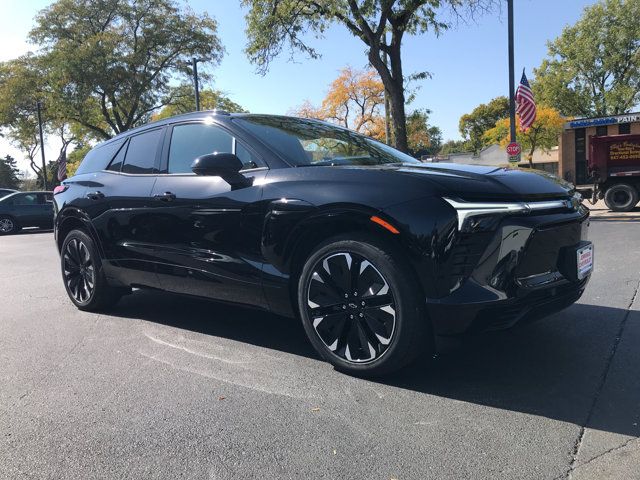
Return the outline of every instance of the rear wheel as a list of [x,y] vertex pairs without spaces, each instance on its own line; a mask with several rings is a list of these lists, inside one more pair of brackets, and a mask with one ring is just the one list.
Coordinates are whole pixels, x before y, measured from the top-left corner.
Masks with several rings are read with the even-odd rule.
[[12,217],[6,216],[0,216],[0,235],[7,234],[13,234],[19,232],[20,228],[18,224]]
[[607,189],[604,199],[607,206],[610,210],[618,212],[626,212],[632,210],[638,202],[638,192],[634,186],[627,184],[617,184]]
[[352,374],[372,376],[383,375],[405,366],[432,348],[431,328],[425,310],[424,299],[412,272],[392,246],[382,243],[372,236],[363,236],[355,238],[335,238],[319,246],[306,261],[301,274],[298,287],[298,300],[300,313],[307,336],[321,356],[339,369]]
[[63,243],[61,251],[61,266],[64,285],[70,299],[79,310],[98,311],[114,305],[122,295],[120,291],[108,285],[94,242],[83,230],[72,230],[66,237]]

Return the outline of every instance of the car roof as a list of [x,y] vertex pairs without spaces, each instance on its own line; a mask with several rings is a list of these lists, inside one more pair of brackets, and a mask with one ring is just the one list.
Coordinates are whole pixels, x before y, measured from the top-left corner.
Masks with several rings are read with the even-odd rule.
[[[231,113],[220,110],[204,110],[202,111],[193,112],[177,115],[159,120],[154,121],[121,133],[107,140],[96,145],[94,148],[97,148],[130,136],[136,133],[144,131],[151,128],[160,127],[183,121],[196,120],[207,118],[215,115],[216,121],[225,122],[235,118],[268,117],[285,119],[300,118],[293,116],[268,114],[246,113]],[[311,120],[320,123],[327,123],[317,119],[309,119],[305,118],[305,120]],[[332,126],[340,128],[337,124]]]
[[39,193],[53,194],[53,192],[51,191],[12,191],[14,192],[6,196],[1,198],[0,200],[4,200],[4,199],[12,197],[18,194],[22,194]]

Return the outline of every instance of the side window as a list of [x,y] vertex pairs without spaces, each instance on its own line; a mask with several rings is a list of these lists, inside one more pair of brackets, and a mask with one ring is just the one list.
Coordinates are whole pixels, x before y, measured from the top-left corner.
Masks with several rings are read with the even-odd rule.
[[235,154],[242,162],[245,169],[257,168],[262,165],[262,162],[245,147],[240,143],[236,141],[236,150]]
[[35,205],[38,203],[37,200],[37,194],[33,193],[35,194],[24,194],[15,196],[13,204],[16,205]]
[[233,148],[233,138],[221,128],[214,125],[200,124],[194,124],[176,125],[173,130],[169,151],[168,168],[168,173],[191,173],[191,165],[195,158],[205,154],[217,152],[222,153],[231,153]]
[[157,172],[155,165],[159,145],[162,138],[163,129],[157,129],[134,136],[130,139],[126,154],[125,161],[121,170],[124,173],[139,174],[151,174]]
[[120,149],[111,162],[111,163],[106,170],[120,172],[122,165],[124,162],[125,155],[127,151],[127,143],[125,142]]
[[106,145],[100,145],[90,151],[84,158],[74,175],[78,175],[100,171],[105,169],[117,151],[124,144],[124,139],[119,139],[121,140],[114,141]]

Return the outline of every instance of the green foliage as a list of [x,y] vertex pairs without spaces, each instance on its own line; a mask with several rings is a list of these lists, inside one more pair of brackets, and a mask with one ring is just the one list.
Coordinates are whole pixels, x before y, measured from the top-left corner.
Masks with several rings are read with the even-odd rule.
[[564,116],[601,116],[628,112],[640,103],[640,0],[602,0],[596,4],[586,8],[581,18],[575,25],[566,27],[558,38],[548,44],[548,57],[535,72],[536,81],[533,87],[537,99],[543,103],[558,109]]
[[17,167],[16,160],[12,157],[10,155],[6,155],[4,158],[0,158],[0,187],[14,189],[18,189],[20,184],[20,180],[18,176],[19,170]]
[[[183,84],[172,88],[169,93],[170,103],[161,109],[160,112],[153,116],[153,120],[157,120],[195,111],[195,93],[193,85],[187,84]],[[223,110],[232,113],[238,113],[247,112],[244,108],[227,97],[222,91],[207,89],[200,91],[200,102],[202,110]]]
[[487,144],[483,139],[484,132],[494,127],[497,121],[509,117],[509,98],[502,96],[492,99],[488,104],[481,104],[475,108],[472,112],[464,115],[460,118],[459,125],[459,130],[464,139],[473,152],[477,154]]
[[224,51],[217,34],[217,22],[205,14],[197,15],[189,10],[181,10],[174,0],[58,0],[38,14],[30,38],[41,47],[40,60],[51,102],[61,107],[67,118],[105,139],[146,122],[153,111],[163,106],[169,97],[169,80],[190,74],[189,60],[194,56],[213,65],[219,63]]
[[448,155],[458,153],[468,153],[472,152],[471,147],[467,141],[463,140],[449,140],[443,144],[439,152],[440,155]]
[[[298,51],[311,58],[318,58],[321,54],[307,41],[311,38],[321,38],[329,26],[340,23],[354,36],[365,44],[368,63],[377,71],[389,96],[392,114],[395,146],[405,152],[409,149],[407,133],[405,106],[405,78],[403,74],[401,51],[402,41],[405,34],[418,35],[430,30],[437,34],[450,26],[440,18],[448,8],[453,17],[472,16],[479,11],[486,11],[499,2],[492,0],[362,0],[242,0],[243,6],[249,8],[246,18],[248,43],[245,50],[251,62],[255,64],[259,72],[263,73],[267,71],[272,60],[288,46],[291,57]],[[422,72],[416,78],[427,78],[428,73]]]
[[429,110],[416,110],[407,116],[407,129],[409,148],[410,153],[416,157],[424,155],[434,155],[439,151],[442,141],[442,133],[439,127],[429,125]]

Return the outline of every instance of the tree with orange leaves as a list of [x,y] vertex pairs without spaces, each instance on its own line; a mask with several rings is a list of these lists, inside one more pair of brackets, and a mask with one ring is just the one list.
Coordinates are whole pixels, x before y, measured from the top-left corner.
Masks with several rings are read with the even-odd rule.
[[384,100],[384,87],[376,72],[372,70],[356,70],[349,66],[341,70],[340,74],[332,83],[324,100],[319,108],[314,107],[310,102],[306,101],[291,113],[306,118],[314,118],[332,122],[379,140],[384,140],[384,118],[383,114]]

